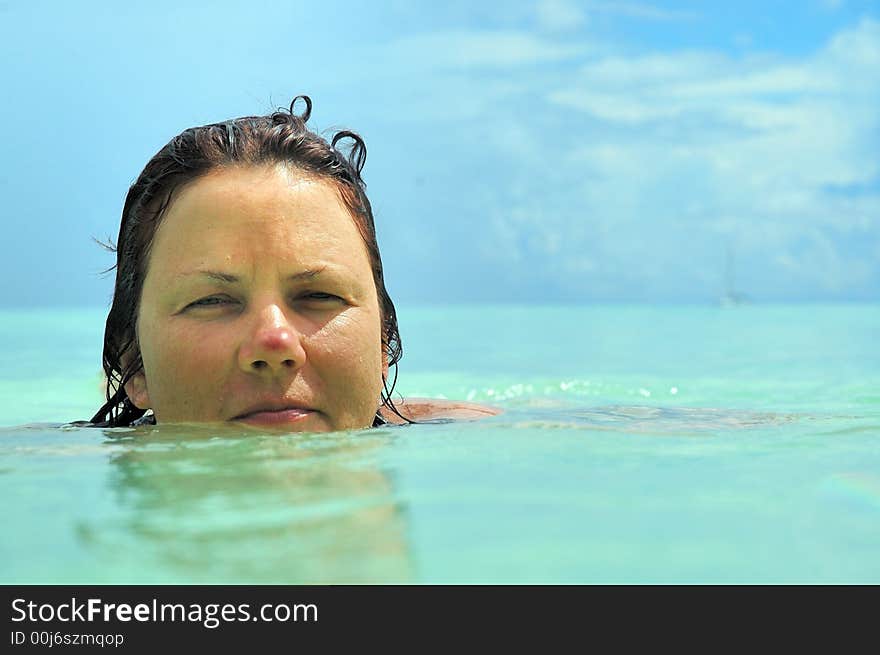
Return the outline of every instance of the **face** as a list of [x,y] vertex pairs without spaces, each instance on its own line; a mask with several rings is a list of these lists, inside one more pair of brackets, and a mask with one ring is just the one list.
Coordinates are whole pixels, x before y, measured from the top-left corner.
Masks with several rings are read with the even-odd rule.
[[327,431],[370,426],[380,403],[385,359],[382,351],[380,311],[368,253],[352,217],[332,183],[310,177],[281,165],[217,170],[182,187],[171,202],[154,237],[139,307],[137,331],[144,369],[125,386],[131,401],[141,409],[152,408],[158,422],[237,422],[286,430]]

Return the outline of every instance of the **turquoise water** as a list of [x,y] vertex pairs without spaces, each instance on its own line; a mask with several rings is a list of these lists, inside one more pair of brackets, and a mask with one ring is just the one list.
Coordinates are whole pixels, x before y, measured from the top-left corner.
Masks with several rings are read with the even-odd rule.
[[0,488],[5,526],[0,548],[1,583],[682,582],[880,582],[880,305],[753,305],[728,308],[686,306],[448,307],[400,309],[405,353],[398,387],[406,395],[467,398],[505,408],[499,417],[478,422],[412,426],[320,435],[263,436],[207,428],[67,429],[22,424],[87,419],[99,402],[101,310],[0,312]]

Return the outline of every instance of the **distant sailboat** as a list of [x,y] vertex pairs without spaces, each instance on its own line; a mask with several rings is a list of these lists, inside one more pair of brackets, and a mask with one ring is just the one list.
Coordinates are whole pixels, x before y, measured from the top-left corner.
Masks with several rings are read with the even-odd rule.
[[726,263],[725,286],[724,292],[719,299],[720,306],[734,306],[748,303],[748,298],[742,293],[735,290],[735,267],[733,249],[729,243],[726,250]]

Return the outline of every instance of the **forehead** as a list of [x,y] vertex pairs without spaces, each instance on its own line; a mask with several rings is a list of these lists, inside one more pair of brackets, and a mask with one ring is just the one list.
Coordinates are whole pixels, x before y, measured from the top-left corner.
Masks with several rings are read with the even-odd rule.
[[237,167],[216,170],[185,185],[175,193],[156,232],[151,250],[149,268],[156,266],[173,269],[203,263],[235,265],[238,260],[281,260],[305,264],[317,259],[338,260],[356,268],[369,264],[366,248],[354,219],[334,183],[280,165],[256,167]]

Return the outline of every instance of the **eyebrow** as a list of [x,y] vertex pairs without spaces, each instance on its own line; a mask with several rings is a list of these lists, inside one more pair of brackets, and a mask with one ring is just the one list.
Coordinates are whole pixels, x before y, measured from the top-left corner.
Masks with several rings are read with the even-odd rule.
[[[240,277],[219,271],[209,270],[197,270],[179,274],[177,278],[184,278],[196,276],[206,277],[217,282],[228,284],[234,284],[240,282]],[[327,266],[323,266],[313,269],[306,269],[297,273],[289,275],[285,279],[289,281],[297,281],[313,279],[326,270]]]

